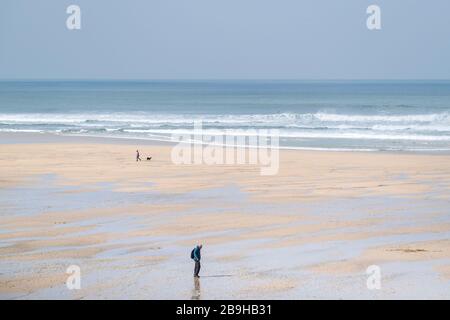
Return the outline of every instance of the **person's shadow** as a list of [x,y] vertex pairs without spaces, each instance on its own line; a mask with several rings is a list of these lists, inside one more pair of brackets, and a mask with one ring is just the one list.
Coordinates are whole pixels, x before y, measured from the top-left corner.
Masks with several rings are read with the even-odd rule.
[[192,295],[191,299],[194,300],[199,300],[201,295],[200,286],[200,281],[198,277],[194,277],[194,289],[192,291]]

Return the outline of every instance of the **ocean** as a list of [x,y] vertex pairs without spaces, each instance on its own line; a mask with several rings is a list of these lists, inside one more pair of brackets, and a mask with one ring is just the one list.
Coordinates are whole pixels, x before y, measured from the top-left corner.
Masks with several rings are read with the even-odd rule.
[[204,134],[222,134],[224,129],[238,132],[243,129],[278,129],[280,134],[280,146],[285,148],[331,150],[393,151],[437,152],[450,150],[450,81],[306,81],[219,80],[211,81],[0,81],[0,132],[27,132],[124,138],[133,138],[169,141],[173,133],[187,133],[192,132],[195,121],[202,121]]

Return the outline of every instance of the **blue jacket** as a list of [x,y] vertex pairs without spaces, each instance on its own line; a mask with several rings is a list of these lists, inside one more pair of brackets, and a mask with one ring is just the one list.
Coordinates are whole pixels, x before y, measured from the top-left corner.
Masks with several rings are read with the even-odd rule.
[[200,261],[201,259],[201,252],[200,252],[201,250],[199,246],[196,246],[194,250],[194,260],[196,261]]

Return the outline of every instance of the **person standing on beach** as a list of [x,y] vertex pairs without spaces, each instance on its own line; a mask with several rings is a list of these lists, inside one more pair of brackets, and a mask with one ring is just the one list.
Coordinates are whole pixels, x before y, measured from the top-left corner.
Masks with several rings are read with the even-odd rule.
[[195,262],[194,273],[194,277],[195,277],[199,278],[199,274],[201,266],[200,262],[201,258],[201,254],[202,244],[198,245],[193,249],[191,253],[191,257]]
[[139,155],[139,150],[136,150],[136,161],[141,161],[140,154]]

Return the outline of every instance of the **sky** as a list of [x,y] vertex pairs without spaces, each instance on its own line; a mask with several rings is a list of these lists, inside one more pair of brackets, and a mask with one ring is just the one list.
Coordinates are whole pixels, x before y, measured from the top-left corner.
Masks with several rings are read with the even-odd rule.
[[[0,79],[450,79],[450,1],[444,0],[230,0],[2,0],[0,7]],[[81,30],[69,30],[66,26],[66,7],[76,3],[81,9]],[[377,4],[381,9],[381,30],[369,30],[366,26],[367,6]]]

